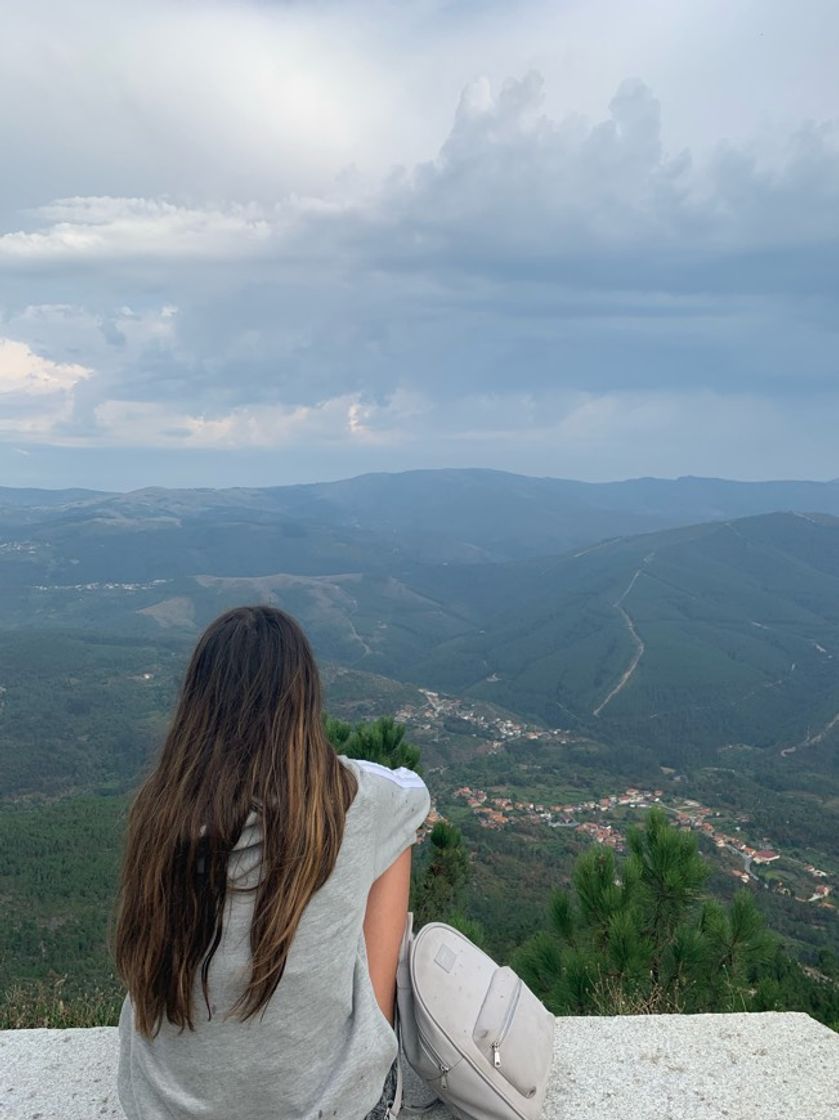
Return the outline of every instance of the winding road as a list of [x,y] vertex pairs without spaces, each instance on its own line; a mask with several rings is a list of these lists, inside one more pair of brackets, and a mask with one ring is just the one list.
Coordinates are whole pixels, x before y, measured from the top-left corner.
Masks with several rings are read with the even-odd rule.
[[787,757],[795,753],[800,749],[804,749],[820,742],[839,724],[839,713],[837,713],[820,731],[814,735],[809,735],[802,741],[792,746],[782,749],[780,752],[781,757]]
[[637,569],[625,590],[613,605],[621,615],[635,646],[635,651],[629,664],[617,683],[598,707],[593,710],[593,716],[597,718],[606,707],[627,685],[636,671],[645,651],[645,645],[638,633],[633,620],[623,605],[646,565],[650,563],[655,554],[651,553],[643,559],[642,566]]

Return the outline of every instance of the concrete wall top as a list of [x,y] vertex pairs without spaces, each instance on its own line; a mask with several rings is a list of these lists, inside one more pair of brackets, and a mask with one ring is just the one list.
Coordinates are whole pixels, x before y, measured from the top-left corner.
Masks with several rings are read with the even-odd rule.
[[[837,1120],[839,1116],[839,1036],[802,1013],[596,1018],[559,1018],[556,1024],[554,1061],[543,1120]],[[115,1027],[95,1029],[0,1031],[0,1117],[4,1120],[123,1120],[115,1089],[117,1034]],[[438,1105],[422,1114],[428,1120],[447,1120],[448,1112]],[[406,1120],[418,1113],[403,1109]]]

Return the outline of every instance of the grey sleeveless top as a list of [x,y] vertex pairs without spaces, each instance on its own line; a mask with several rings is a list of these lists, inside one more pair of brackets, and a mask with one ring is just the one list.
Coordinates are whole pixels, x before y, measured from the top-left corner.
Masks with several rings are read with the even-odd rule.
[[[222,1014],[234,1004],[250,971],[249,935],[254,894],[228,891],[222,940],[209,969],[209,994],[214,1013],[210,1019],[197,978],[193,998],[195,1030],[181,1032],[166,1020],[153,1041],[135,1032],[130,997],[126,997],[120,1019],[119,1099],[129,1120],[231,1120],[360,1120],[376,1104],[397,1050],[396,1036],[376,1002],[369,975],[362,925],[370,886],[416,838],[416,831],[431,807],[428,790],[416,773],[338,756],[358,779],[358,791],[347,812],[344,836],[332,874],[305,908],[289,953],[284,974],[264,1013],[243,1023]],[[259,881],[262,833],[256,813],[251,813],[229,860],[228,877],[240,887]]]

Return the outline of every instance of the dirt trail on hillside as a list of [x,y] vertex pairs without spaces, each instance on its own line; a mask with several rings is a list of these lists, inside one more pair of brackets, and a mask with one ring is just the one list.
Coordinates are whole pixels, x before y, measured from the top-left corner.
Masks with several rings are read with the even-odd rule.
[[822,730],[814,735],[809,735],[803,740],[797,744],[783,749],[780,752],[781,757],[788,757],[800,749],[805,749],[810,746],[820,743],[839,723],[839,712],[822,728]]
[[593,710],[593,716],[597,718],[606,707],[628,684],[635,672],[645,652],[645,645],[638,633],[633,620],[623,605],[645,567],[653,558],[655,554],[651,553],[644,559],[642,567],[637,569],[624,592],[613,605],[621,615],[635,646],[635,650],[632,659],[618,682],[598,707]]

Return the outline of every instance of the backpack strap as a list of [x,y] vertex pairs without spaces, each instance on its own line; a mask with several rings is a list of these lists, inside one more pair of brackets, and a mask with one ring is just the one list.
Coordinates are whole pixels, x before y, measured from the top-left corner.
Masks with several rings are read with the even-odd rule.
[[[401,1109],[403,1092],[403,1076],[401,1058],[401,1054],[397,1054],[397,1076],[393,1102],[390,1106],[386,1115],[386,1120],[396,1120]],[[397,1038],[399,1038],[398,1023],[398,1012],[396,1013],[397,1029]]]
[[[397,1064],[397,1080],[394,1099],[388,1114],[388,1120],[395,1120],[401,1110],[403,1091],[403,1070],[402,1063],[403,1041],[402,1018],[400,1012],[398,997],[394,1002],[394,1025],[398,1043]],[[406,916],[406,921],[399,950],[397,965],[397,990],[410,985],[409,954],[413,931],[413,914],[409,911]]]
[[413,932],[413,913],[409,911],[406,916],[406,920],[398,955],[396,976],[397,990],[401,988],[410,988],[410,978],[409,955]]

